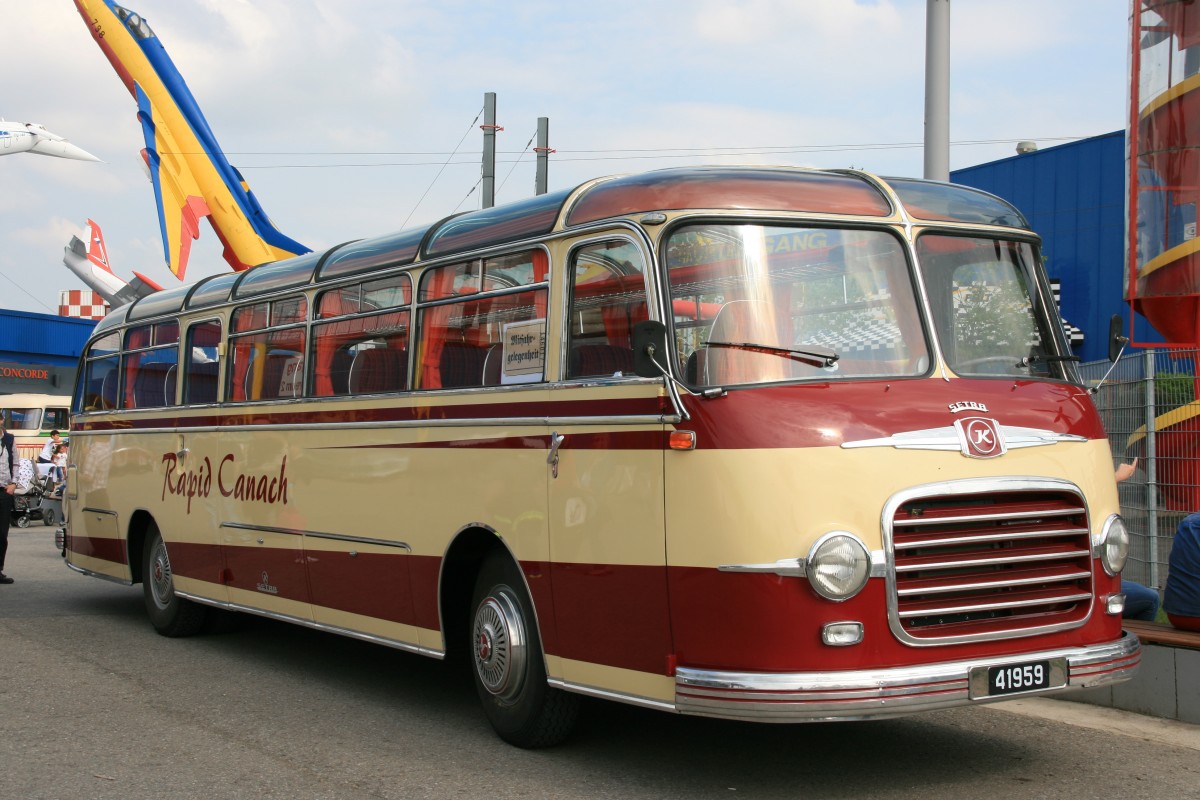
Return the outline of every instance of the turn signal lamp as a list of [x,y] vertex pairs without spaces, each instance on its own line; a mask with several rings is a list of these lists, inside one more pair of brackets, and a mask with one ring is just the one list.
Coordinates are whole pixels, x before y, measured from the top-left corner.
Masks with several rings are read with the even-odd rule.
[[691,431],[672,431],[669,435],[669,448],[673,450],[695,450],[697,439],[695,432]]

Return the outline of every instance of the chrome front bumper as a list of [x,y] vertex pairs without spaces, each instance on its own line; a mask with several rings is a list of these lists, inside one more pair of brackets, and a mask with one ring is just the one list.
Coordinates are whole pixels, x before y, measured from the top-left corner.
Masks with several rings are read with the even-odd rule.
[[[722,718],[785,723],[830,720],[856,720],[891,717],[918,712],[1110,684],[1133,678],[1140,663],[1141,650],[1137,636],[1126,632],[1119,640],[1101,645],[1051,650],[1018,655],[872,670],[792,673],[740,673],[677,668],[675,708],[681,713]],[[1058,686],[1030,691],[995,695],[984,695],[977,677],[989,667],[1044,661],[1065,665]],[[971,677],[975,671],[977,679],[973,687]]]

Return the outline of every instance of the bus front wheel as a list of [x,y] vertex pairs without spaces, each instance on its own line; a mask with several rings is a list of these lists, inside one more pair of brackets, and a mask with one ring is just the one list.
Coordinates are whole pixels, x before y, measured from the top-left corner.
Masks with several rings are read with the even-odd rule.
[[145,605],[152,625],[159,634],[170,637],[182,637],[197,633],[203,626],[207,611],[206,607],[177,596],[174,591],[173,576],[166,546],[157,528],[152,523],[145,540],[142,563],[142,579]]
[[571,733],[578,715],[579,696],[548,686],[532,604],[517,568],[509,558],[495,553],[485,561],[477,580],[474,594],[471,647],[475,685],[489,721],[500,737],[511,744],[525,748],[547,747],[560,743]]

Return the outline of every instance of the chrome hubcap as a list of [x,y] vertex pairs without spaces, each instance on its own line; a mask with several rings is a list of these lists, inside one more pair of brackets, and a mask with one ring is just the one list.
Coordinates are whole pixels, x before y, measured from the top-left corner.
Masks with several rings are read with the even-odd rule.
[[164,542],[159,539],[152,551],[150,569],[150,581],[152,594],[155,602],[160,608],[166,608],[173,596],[172,573]]
[[523,617],[519,605],[507,587],[501,586],[484,599],[476,611],[473,628],[473,646],[475,669],[483,686],[488,692],[502,700],[510,700],[518,695],[523,685],[527,647]]

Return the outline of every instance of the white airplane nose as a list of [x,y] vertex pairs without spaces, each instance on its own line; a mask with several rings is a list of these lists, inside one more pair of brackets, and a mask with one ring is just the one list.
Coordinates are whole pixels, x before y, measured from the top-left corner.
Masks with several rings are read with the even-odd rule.
[[32,147],[31,152],[51,156],[76,160],[98,162],[102,160],[66,140],[53,140],[41,139]]

